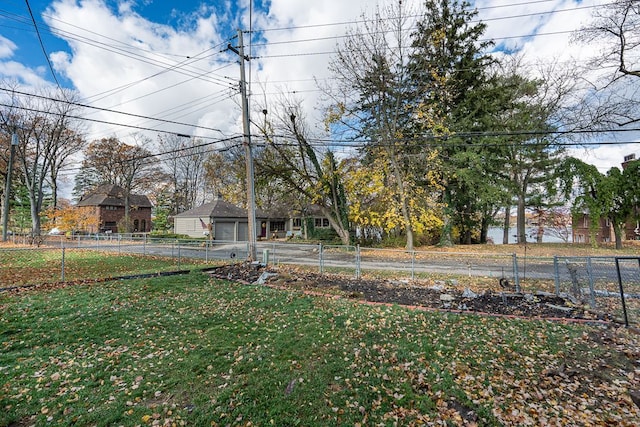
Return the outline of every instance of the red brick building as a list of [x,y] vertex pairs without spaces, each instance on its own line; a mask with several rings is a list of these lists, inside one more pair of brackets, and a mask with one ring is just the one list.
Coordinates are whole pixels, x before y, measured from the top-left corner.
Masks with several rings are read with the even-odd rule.
[[[573,234],[573,241],[576,243],[591,243],[590,225],[592,220],[587,213],[583,213],[573,218],[572,230]],[[595,237],[597,244],[615,242],[615,237],[613,225],[608,218],[601,218],[596,230]],[[622,240],[640,240],[640,225],[633,214],[626,222],[622,230]],[[630,163],[639,161],[633,153],[624,157],[622,167],[623,171]]]
[[[118,232],[118,226],[125,216],[125,204],[124,191],[120,186],[109,184],[104,184],[96,188],[83,196],[76,205],[76,208],[82,210],[85,216],[97,218],[93,223],[99,224],[96,229],[88,230],[83,230],[91,233],[102,232]],[[131,194],[130,197],[130,211],[129,215],[131,222],[133,232],[149,232],[151,229],[151,215],[152,205],[147,196]]]

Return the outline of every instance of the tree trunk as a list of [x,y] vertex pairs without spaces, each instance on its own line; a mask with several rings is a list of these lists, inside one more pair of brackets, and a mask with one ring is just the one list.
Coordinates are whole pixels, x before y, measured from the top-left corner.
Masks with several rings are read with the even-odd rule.
[[331,211],[326,207],[322,207],[321,211],[328,220],[331,226],[336,232],[340,238],[343,245],[350,245],[350,239],[349,230],[345,228],[341,222],[337,220],[331,215]]
[[395,158],[395,153],[390,152],[390,158],[397,189],[397,193],[400,198],[401,211],[404,223],[406,235],[406,242],[405,249],[410,251],[414,249],[414,239],[411,216],[405,189],[402,172]]
[[125,222],[124,226],[125,226],[124,232],[127,233],[131,232],[130,219],[130,193],[129,191],[125,191],[125,195],[124,200],[125,204],[124,208],[125,212],[124,221]]
[[508,244],[509,242],[510,219],[511,210],[511,206],[507,206],[506,208],[505,206],[505,216],[503,226],[503,244]]
[[39,211],[38,206],[39,206],[38,202],[36,198],[33,194],[29,194],[30,204],[30,213],[32,224],[32,236],[39,236],[41,233],[41,225]]
[[452,233],[451,209],[450,206],[450,196],[448,192],[445,187],[444,194],[444,198],[443,219],[442,217],[443,225],[442,230],[440,238],[439,246],[448,247],[453,246]]
[[526,228],[525,205],[525,200],[523,194],[519,194],[517,204],[517,238],[516,240],[518,244],[526,243]]
[[482,221],[481,219],[480,238],[480,243],[483,244],[487,243],[488,237],[488,230],[490,222],[490,221],[487,216],[483,216]]
[[616,250],[622,249],[622,229],[624,226],[623,224],[615,223],[613,223],[614,232],[615,238],[615,246]]
[[54,208],[58,207],[58,199],[57,197],[58,193],[57,176],[53,175],[51,178],[52,182],[50,183],[52,192],[52,205]]

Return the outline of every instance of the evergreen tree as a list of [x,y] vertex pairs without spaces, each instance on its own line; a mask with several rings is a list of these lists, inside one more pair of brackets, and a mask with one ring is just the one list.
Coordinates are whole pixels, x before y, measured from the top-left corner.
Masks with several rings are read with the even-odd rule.
[[[442,169],[440,177],[442,186],[441,198],[444,208],[441,245],[453,244],[453,229],[455,225],[460,229],[463,243],[471,242],[471,231],[483,207],[478,204],[484,199],[476,192],[486,186],[480,185],[486,177],[486,150],[481,140],[466,135],[486,130],[486,112],[482,107],[487,96],[488,70],[493,60],[486,52],[492,43],[480,40],[486,29],[486,24],[474,22],[478,11],[471,11],[469,3],[455,0],[426,0],[424,13],[413,38],[413,51],[409,66],[416,110],[429,110],[442,120],[440,124],[449,134],[439,145]],[[429,136],[435,134],[423,123],[418,122],[415,132]]]

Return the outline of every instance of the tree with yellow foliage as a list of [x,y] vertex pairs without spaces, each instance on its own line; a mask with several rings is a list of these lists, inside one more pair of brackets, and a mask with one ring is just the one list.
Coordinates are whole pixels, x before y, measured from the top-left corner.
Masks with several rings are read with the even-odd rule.
[[49,229],[56,227],[62,232],[67,233],[72,233],[78,231],[98,230],[99,225],[99,219],[97,215],[88,215],[86,211],[79,209],[71,204],[69,200],[65,199],[59,199],[57,207],[51,206],[44,211],[45,215],[48,220]]

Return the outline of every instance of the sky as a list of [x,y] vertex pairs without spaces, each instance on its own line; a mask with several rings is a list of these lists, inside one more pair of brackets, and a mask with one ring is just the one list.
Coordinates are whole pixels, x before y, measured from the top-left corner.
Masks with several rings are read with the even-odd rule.
[[[322,126],[321,108],[322,96],[315,84],[331,77],[327,66],[336,47],[364,16],[371,16],[377,4],[383,7],[398,2],[362,0],[241,0],[235,1],[155,0],[1,0],[0,5],[0,82],[5,89],[9,82],[19,82],[21,92],[32,93],[42,87],[73,89],[81,103],[95,108],[82,111],[86,121],[88,140],[114,136],[126,141],[135,132],[153,135],[159,132],[200,137],[213,143],[242,134],[240,99],[238,88],[240,73],[239,56],[226,47],[238,47],[238,30],[254,30],[251,34],[243,32],[245,54],[251,57],[246,66],[252,106],[282,94],[293,94],[301,100],[311,123]],[[480,0],[472,2],[478,9],[480,19],[487,24],[486,39],[494,39],[497,52],[518,52],[532,67],[559,64],[572,59],[583,60],[598,47],[570,43],[571,33],[589,21],[594,6],[611,0]],[[613,166],[619,166],[624,155],[640,152],[635,143],[577,149],[574,153],[604,172]],[[420,0],[402,0],[409,11]]]

